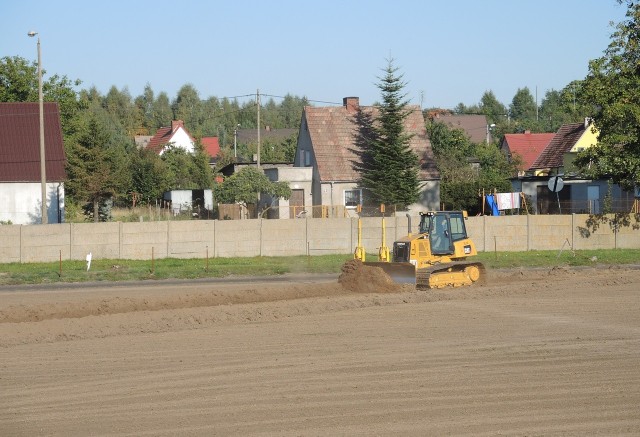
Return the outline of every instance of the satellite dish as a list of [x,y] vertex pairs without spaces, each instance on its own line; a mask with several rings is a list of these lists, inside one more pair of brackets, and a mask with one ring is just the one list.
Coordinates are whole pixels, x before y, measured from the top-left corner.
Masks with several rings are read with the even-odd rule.
[[554,192],[558,192],[563,189],[564,183],[564,182],[561,177],[557,176],[554,176],[549,179],[548,184],[547,184],[550,191]]

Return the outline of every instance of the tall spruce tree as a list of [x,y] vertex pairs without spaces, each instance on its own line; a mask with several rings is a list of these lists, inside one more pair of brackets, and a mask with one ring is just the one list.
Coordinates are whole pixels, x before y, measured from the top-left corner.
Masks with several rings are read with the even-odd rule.
[[410,141],[413,136],[405,131],[404,122],[412,110],[407,108],[408,104],[402,91],[406,83],[402,81],[402,75],[397,74],[398,68],[394,66],[392,58],[388,63],[383,76],[377,86],[381,90],[382,102],[377,108],[377,112],[374,116],[370,134],[363,136],[364,140],[359,146],[361,148],[359,168],[361,176],[360,183],[361,187],[366,189],[372,204],[383,203],[389,206],[394,205],[398,209],[404,209],[408,206],[418,201],[420,195],[419,170],[419,159],[410,147]]

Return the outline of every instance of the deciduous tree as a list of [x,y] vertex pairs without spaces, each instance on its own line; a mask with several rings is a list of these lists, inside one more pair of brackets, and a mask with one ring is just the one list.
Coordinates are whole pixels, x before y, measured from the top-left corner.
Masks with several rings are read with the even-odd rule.
[[289,199],[291,195],[291,189],[287,182],[271,182],[263,172],[254,167],[246,167],[238,172],[227,178],[220,184],[214,185],[214,197],[217,202],[229,204],[239,202],[250,204],[257,203],[259,192],[277,198]]
[[611,37],[611,41],[603,56],[589,62],[589,72],[581,90],[581,98],[592,105],[594,123],[599,132],[598,144],[580,153],[575,163],[581,167],[584,175],[595,179],[608,177],[625,189],[631,190],[640,184],[640,3],[627,1],[628,8],[625,20],[619,23]]

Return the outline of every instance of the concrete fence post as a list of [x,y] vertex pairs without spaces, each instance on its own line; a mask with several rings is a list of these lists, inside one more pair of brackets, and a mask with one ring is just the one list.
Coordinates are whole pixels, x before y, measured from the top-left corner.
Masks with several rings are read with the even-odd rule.
[[526,228],[527,236],[526,234],[527,239],[526,250],[529,251],[531,250],[531,232],[532,234],[531,227],[531,215],[527,213],[526,224]]
[[167,258],[170,258],[171,250],[170,240],[171,238],[171,221],[167,221],[166,234],[166,254]]
[[263,220],[264,219],[260,218],[259,235],[259,255],[261,258],[263,251]]
[[118,259],[122,259],[123,247],[123,222],[119,222],[118,231]]
[[572,213],[571,216],[571,246],[572,250],[575,250],[575,236],[576,222],[576,218],[575,213]]
[[310,251],[309,232],[309,217],[305,217],[305,236],[304,240],[306,244],[306,253],[308,257],[310,255]]

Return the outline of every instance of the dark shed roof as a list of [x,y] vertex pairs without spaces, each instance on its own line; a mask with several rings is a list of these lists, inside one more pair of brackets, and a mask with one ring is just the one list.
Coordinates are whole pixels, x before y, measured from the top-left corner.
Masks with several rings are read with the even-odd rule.
[[[21,102],[19,103],[0,103],[0,182],[40,182],[40,140],[39,103]],[[45,138],[46,176],[47,182],[60,182],[66,179],[65,165],[66,161],[65,157],[58,104],[53,102],[44,102],[44,124]]]

